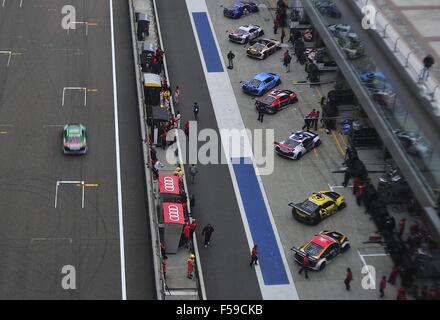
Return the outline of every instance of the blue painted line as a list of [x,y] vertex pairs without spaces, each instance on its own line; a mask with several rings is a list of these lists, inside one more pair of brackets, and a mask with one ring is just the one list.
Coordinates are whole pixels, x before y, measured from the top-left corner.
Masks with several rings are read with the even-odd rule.
[[208,72],[222,72],[224,71],[218,52],[211,28],[209,22],[206,12],[192,12],[193,18],[197,31],[205,62],[206,67]]
[[287,275],[276,240],[273,229],[258,181],[251,159],[241,158],[233,158],[232,162],[235,174],[250,230],[254,243],[258,245],[258,252],[259,262],[265,285],[277,285],[290,284]]

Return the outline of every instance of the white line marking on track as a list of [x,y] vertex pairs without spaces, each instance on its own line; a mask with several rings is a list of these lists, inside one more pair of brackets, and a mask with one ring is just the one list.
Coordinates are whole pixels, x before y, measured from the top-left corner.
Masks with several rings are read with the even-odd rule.
[[84,208],[84,197],[85,189],[84,182],[82,182],[82,208]]
[[84,208],[84,192],[85,182],[83,181],[57,181],[56,184],[55,205],[54,203],[55,208],[57,208],[57,203],[58,187],[63,184],[78,184],[82,186],[82,208]]
[[67,90],[76,90],[83,91],[84,93],[84,107],[86,107],[87,103],[87,88],[85,87],[63,87],[62,100],[62,106],[64,106],[65,102],[65,94]]
[[72,238],[54,238],[50,237],[48,238],[31,238],[31,243],[35,241],[53,241],[51,240],[58,241],[69,241],[69,243],[71,243],[73,242]]
[[198,292],[197,291],[179,290],[169,290],[164,292],[164,294],[167,296],[197,296],[198,294]]
[[389,254],[383,253],[379,253],[375,254],[361,254],[362,257],[376,257],[385,256],[389,256]]
[[12,51],[0,51],[0,54],[4,54],[8,55],[7,68],[9,67],[12,55]]
[[57,181],[56,185],[56,189],[55,200],[54,207],[57,208],[57,200],[58,190],[59,182]]
[[64,125],[58,124],[60,125],[56,124],[50,124],[48,125],[44,125],[43,128],[54,127],[64,127]]
[[112,55],[112,69],[113,87],[114,109],[115,133],[116,155],[117,179],[118,204],[119,222],[120,253],[121,269],[121,278],[122,300],[127,300],[126,290],[125,259],[124,234],[123,223],[122,191],[121,184],[120,154],[119,138],[118,115],[118,105],[116,68],[115,49],[114,23],[113,12],[113,1],[109,0],[110,10],[111,41]]
[[341,186],[332,186],[329,184],[328,183],[329,188],[333,191],[335,191],[332,189],[339,188],[353,188],[353,186],[345,186],[347,187]]

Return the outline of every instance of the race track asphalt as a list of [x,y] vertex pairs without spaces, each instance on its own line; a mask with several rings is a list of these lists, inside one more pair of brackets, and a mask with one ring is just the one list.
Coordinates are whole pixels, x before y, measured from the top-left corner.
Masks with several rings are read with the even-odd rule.
[[[77,20],[93,22],[86,35],[82,25],[68,33],[61,28],[61,0],[45,0],[38,3],[25,1],[21,9],[16,1],[7,0],[0,10],[0,51],[10,50],[14,53],[8,66],[8,56],[0,53],[0,145],[1,151],[0,174],[0,299],[121,299],[121,271],[116,163],[115,120],[113,101],[112,59],[109,4],[107,0],[69,1],[77,10]],[[154,299],[153,269],[140,138],[127,3],[123,1],[113,1],[114,7],[120,149],[127,291],[127,299]],[[85,156],[64,156],[61,150],[62,125],[70,122],[80,122],[87,126],[89,151]],[[63,277],[61,270],[66,264],[76,268],[76,290],[64,290],[61,285]],[[87,106],[83,107],[83,94],[78,91],[66,91],[65,105],[61,107],[63,87],[88,87]],[[55,208],[56,181],[72,181],[90,183],[85,189],[83,209],[81,188],[76,184],[60,184]]]
[[[262,299],[255,271],[249,267],[250,251],[227,164],[198,165],[199,170],[194,184],[189,184],[190,194],[194,194],[196,198],[196,204],[193,215],[198,221],[197,236],[206,290],[208,299],[248,299],[257,300]],[[170,79],[170,83],[173,89],[178,84],[181,88],[181,96],[178,108],[182,115],[182,123],[193,119],[192,104],[197,101],[200,107],[198,129],[209,128],[218,130],[217,124],[194,36],[185,1],[161,0],[157,1],[158,11]],[[204,249],[201,231],[206,223],[211,223],[215,229],[210,247]]]

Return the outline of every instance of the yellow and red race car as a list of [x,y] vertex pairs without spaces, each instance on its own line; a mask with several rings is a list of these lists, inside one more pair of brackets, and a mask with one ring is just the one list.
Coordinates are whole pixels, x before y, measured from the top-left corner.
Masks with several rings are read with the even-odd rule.
[[296,204],[292,202],[288,204],[292,209],[292,214],[295,219],[301,222],[306,224],[315,225],[325,218],[335,213],[339,210],[345,207],[345,200],[343,196],[333,191],[325,190],[317,193],[313,193],[309,198],[302,202]]
[[316,235],[309,241],[298,248],[294,247],[290,249],[294,252],[294,258],[297,263],[302,264],[305,255],[308,254],[309,262],[308,269],[319,271],[322,271],[328,263],[332,262],[335,258],[349,249],[350,245],[347,237],[341,233],[334,231],[325,230]]

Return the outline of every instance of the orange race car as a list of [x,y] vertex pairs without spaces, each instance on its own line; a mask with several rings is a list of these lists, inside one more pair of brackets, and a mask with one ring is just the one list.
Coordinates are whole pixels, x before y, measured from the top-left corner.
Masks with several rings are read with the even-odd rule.
[[308,266],[309,269],[320,271],[324,269],[326,265],[334,260],[338,256],[349,249],[350,247],[347,236],[335,231],[327,231],[322,231],[306,243],[298,248],[294,247],[290,249],[294,252],[294,258],[297,263],[302,264],[304,256],[307,254],[310,262]]

